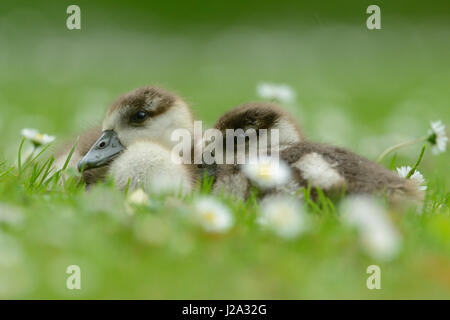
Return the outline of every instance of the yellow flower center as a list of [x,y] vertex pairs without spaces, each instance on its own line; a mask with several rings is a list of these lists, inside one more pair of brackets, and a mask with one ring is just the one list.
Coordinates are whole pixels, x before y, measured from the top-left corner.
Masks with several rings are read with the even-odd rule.
[[258,176],[262,179],[267,180],[271,178],[272,178],[273,172],[273,170],[270,164],[263,164],[259,166],[258,171]]
[[38,133],[35,137],[36,140],[42,140],[43,139],[43,135],[40,133]]
[[204,216],[205,221],[206,221],[211,224],[215,224],[214,223],[216,219],[216,215],[211,211],[209,211],[205,213]]
[[291,223],[292,218],[292,214],[290,210],[290,208],[281,207],[278,212],[273,218],[274,223],[278,225],[287,225]]

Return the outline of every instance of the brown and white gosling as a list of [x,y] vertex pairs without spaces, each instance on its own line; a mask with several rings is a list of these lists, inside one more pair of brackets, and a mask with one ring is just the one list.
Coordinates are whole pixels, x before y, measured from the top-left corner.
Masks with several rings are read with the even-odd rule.
[[[257,141],[263,139],[267,142],[265,151],[269,154],[272,148],[277,148],[283,150],[302,141],[303,137],[299,126],[291,114],[287,112],[273,103],[263,102],[245,103],[227,112],[216,121],[214,128],[222,132],[224,139],[223,145],[225,146],[226,141],[226,130],[231,129],[235,130],[240,129],[248,133],[244,149],[240,149],[237,142],[234,149],[236,159],[242,150],[248,155],[248,141],[251,140],[251,132],[255,133]],[[250,181],[242,171],[241,166],[235,162],[235,164],[225,164],[217,165],[215,180],[213,188],[214,192],[218,193],[222,192],[229,194],[241,199],[245,199],[249,196],[250,190]],[[279,134],[278,141],[272,141],[269,133],[271,129],[277,129]],[[258,145],[258,152],[262,146]],[[293,181],[290,184],[298,185]],[[246,131],[249,129],[254,129],[254,131]],[[268,131],[260,131],[260,129],[265,129]],[[284,188],[287,186],[280,186]]]
[[122,190],[128,188],[132,190],[141,187],[146,191],[155,194],[168,193],[186,195],[191,191],[193,180],[193,173],[190,166],[174,163],[172,153],[170,149],[152,140],[138,140],[129,145],[124,152],[123,152],[110,163],[109,173],[114,179],[115,186]]
[[[312,196],[315,197],[316,188],[320,188],[328,195],[345,190],[346,194],[359,194],[363,193],[378,194],[386,194],[391,202],[400,202],[405,199],[423,200],[423,194],[414,182],[400,177],[395,173],[367,159],[342,148],[328,145],[309,142],[304,139],[293,117],[273,104],[265,103],[251,103],[230,110],[217,121],[215,127],[223,132],[227,129],[245,129],[250,127],[256,129],[279,129],[279,135],[280,159],[291,167],[292,177],[288,183],[266,191],[264,195],[283,192],[294,194],[301,188],[310,185],[312,189]],[[249,197],[250,182],[242,172],[240,165],[219,165],[214,190],[217,192],[221,190],[245,198]]]
[[[122,189],[128,186],[132,188],[142,186],[150,191],[155,191],[160,185],[161,189],[178,188],[185,193],[189,191],[194,180],[193,171],[189,166],[174,163],[171,159],[171,149],[176,143],[170,139],[173,130],[182,128],[193,132],[193,116],[189,107],[181,98],[163,89],[155,87],[142,87],[121,96],[108,109],[101,128],[96,128],[85,133],[81,136],[73,157],[70,162],[70,166],[77,166],[79,170],[83,172],[83,177],[88,185],[102,179],[107,175],[112,175],[117,186]],[[61,154],[59,162],[67,158],[67,151]]]

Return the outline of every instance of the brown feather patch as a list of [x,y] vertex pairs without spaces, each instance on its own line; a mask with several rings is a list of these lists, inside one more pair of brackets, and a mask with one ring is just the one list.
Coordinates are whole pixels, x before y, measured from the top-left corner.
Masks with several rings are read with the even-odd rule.
[[151,101],[157,101],[156,109],[148,110],[151,114],[151,116],[155,116],[164,112],[171,106],[172,106],[176,99],[175,95],[161,88],[151,86],[147,86],[136,89],[119,97],[110,107],[107,112],[107,116],[118,110],[131,108],[133,110],[137,110],[145,108]]

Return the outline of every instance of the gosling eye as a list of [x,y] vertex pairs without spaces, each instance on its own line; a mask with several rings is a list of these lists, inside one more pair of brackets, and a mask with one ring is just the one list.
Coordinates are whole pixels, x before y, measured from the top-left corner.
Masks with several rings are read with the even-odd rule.
[[140,110],[133,114],[130,118],[130,123],[133,124],[140,124],[145,121],[148,117],[149,116],[147,112],[142,110]]

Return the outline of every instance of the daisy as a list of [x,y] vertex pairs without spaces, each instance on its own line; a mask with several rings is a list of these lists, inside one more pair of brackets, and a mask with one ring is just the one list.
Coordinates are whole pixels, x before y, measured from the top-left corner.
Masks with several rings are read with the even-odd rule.
[[233,225],[234,220],[231,212],[228,207],[227,207],[212,197],[204,197],[197,199],[194,203],[195,217],[197,221],[207,232],[216,233],[223,233],[229,230]]
[[283,196],[272,196],[264,199],[261,204],[260,215],[257,220],[258,223],[270,230],[282,238],[289,239],[295,238],[308,229],[308,218],[304,211],[303,207],[299,201],[291,197]]
[[289,103],[294,101],[296,96],[295,92],[290,86],[283,84],[261,83],[257,86],[257,94],[262,98],[268,100],[274,100],[280,102]]
[[254,182],[261,188],[269,188],[286,183],[290,177],[290,168],[285,162],[281,161],[276,161],[269,157],[261,157],[249,161],[249,163],[243,166],[243,171],[246,176]]
[[[408,178],[414,181],[415,181],[419,188],[419,190],[423,191],[427,190],[427,186],[423,185],[425,182],[425,180],[422,174],[417,170],[415,170],[413,174]],[[413,169],[409,166],[403,166],[401,167],[396,168],[397,172],[398,175],[403,178],[407,178],[409,172]]]
[[31,141],[35,146],[36,147],[43,145],[49,144],[55,140],[55,137],[40,133],[39,131],[35,129],[25,128],[21,131],[22,136]]
[[425,141],[429,142],[432,146],[432,153],[436,155],[445,152],[448,140],[445,129],[445,125],[439,120],[434,122],[430,122],[431,129],[428,130],[428,135],[424,137],[400,143],[388,148],[378,157],[377,162],[381,162],[386,156],[392,152],[401,148]]
[[140,188],[135,190],[130,194],[128,195],[127,199],[127,203],[128,203],[132,205],[142,206],[147,205],[150,203],[149,197],[145,191]]
[[374,258],[386,261],[391,260],[398,254],[401,246],[401,239],[399,234],[389,219],[383,206],[372,197],[359,195],[360,196],[352,196],[347,198],[341,203],[340,210],[344,223],[357,228],[361,243],[367,252]]
[[431,143],[433,145],[432,150],[433,154],[437,155],[438,154],[446,151],[446,146],[448,141],[448,137],[446,135],[445,127],[444,123],[443,125],[441,120],[433,122],[430,122],[431,128],[428,132],[429,135],[427,141]]

